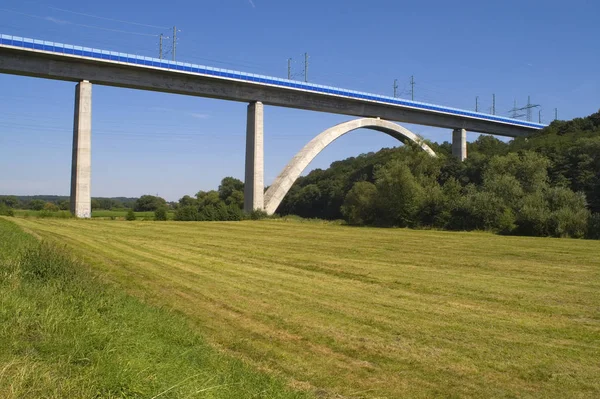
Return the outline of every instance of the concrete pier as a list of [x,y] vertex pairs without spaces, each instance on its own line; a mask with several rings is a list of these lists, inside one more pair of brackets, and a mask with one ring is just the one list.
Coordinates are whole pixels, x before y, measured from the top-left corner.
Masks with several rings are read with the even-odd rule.
[[74,125],[73,134],[72,171],[71,180],[70,209],[72,214],[79,218],[91,218],[91,150],[92,84],[85,80],[76,85],[75,96]]
[[254,210],[264,210],[264,143],[263,106],[262,102],[253,102],[248,105],[247,120],[246,154],[244,201],[244,212],[251,212]]
[[460,159],[460,161],[464,161],[467,157],[466,133],[466,129],[454,129],[452,136],[452,155]]

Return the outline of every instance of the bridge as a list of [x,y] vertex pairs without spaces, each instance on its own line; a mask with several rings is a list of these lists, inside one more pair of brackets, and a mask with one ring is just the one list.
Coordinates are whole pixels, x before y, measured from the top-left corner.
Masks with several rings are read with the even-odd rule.
[[[410,131],[390,121],[452,129],[452,153],[463,161],[466,157],[466,131],[512,137],[526,136],[546,125],[493,115],[358,91],[181,62],[0,34],[0,73],[76,82],[71,189],[71,210],[76,217],[91,218],[91,130],[92,84],[111,86],[196,96],[248,103],[246,150],[245,196],[244,211],[259,209],[272,213],[296,178],[317,153],[336,138],[359,127],[378,130],[404,141],[420,141]],[[263,105],[270,105],[361,117],[355,125],[339,125],[318,136],[294,158],[274,183],[274,189],[264,193]]]

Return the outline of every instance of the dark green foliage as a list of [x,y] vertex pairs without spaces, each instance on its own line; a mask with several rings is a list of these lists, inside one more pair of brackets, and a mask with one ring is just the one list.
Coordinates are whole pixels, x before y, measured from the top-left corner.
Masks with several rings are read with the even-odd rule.
[[265,211],[256,209],[257,210],[255,210],[251,212],[246,215],[248,219],[253,220],[260,220],[268,218],[269,216]]
[[600,239],[600,213],[595,213],[590,215],[588,222],[586,238],[595,239]]
[[166,221],[168,218],[168,214],[166,206],[165,206],[158,208],[154,213],[154,219],[158,221]]
[[51,212],[55,212],[59,211],[59,207],[55,204],[50,202],[47,202],[44,206],[43,210]]
[[303,217],[335,219],[342,216],[351,224],[372,224],[386,226],[419,227],[431,227],[461,230],[490,230],[506,234],[566,237],[595,236],[598,216],[590,216],[590,211],[600,212],[600,112],[589,117],[567,122],[557,122],[532,137],[516,139],[508,144],[491,136],[483,135],[468,145],[469,156],[464,163],[451,156],[451,143],[431,144],[439,158],[432,158],[411,146],[385,150],[332,163],[328,170],[316,170],[298,179],[278,209],[279,214],[295,214]]
[[35,199],[29,202],[29,209],[39,211],[43,209],[46,203],[45,201],[39,199]]
[[0,205],[4,205],[8,208],[16,208],[18,207],[20,202],[18,198],[15,196],[0,196]]
[[194,221],[198,220],[198,210],[197,206],[191,205],[187,205],[183,206],[179,206],[175,211],[174,220],[179,221]]
[[166,202],[163,198],[155,196],[149,195],[144,195],[135,202],[134,207],[134,211],[139,212],[156,211],[158,208],[166,206]]
[[5,204],[4,202],[0,202],[0,216],[14,216],[14,212],[13,209]]
[[128,221],[132,221],[136,220],[136,216],[133,210],[134,209],[129,209],[126,215],[125,219]]
[[243,208],[244,199],[243,188],[243,183],[239,180],[231,177],[227,177],[222,180],[218,191],[200,191],[196,194],[196,198],[187,195],[181,198],[176,207],[174,220],[181,221],[238,221],[244,219]]
[[355,225],[370,224],[374,223],[376,219],[376,213],[377,189],[374,184],[366,181],[362,181],[360,182],[356,182],[346,196],[341,211],[348,222]]

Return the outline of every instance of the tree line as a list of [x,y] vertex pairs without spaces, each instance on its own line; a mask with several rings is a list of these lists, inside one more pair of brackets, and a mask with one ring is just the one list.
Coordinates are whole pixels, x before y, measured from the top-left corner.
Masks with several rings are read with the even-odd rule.
[[[343,219],[350,224],[393,227],[432,228],[455,230],[487,230],[507,234],[542,236],[600,238],[600,111],[586,118],[578,118],[571,121],[556,121],[546,128],[526,138],[517,138],[507,143],[485,134],[468,144],[468,157],[463,163],[451,155],[451,143],[428,143],[438,156],[432,158],[415,145],[386,149],[334,162],[327,170],[317,169],[296,181],[277,210],[278,215],[296,215],[307,218]],[[139,198],[93,198],[92,209],[131,209],[129,217],[134,219],[133,211],[155,211],[159,220],[166,220],[167,209],[173,211],[175,221],[206,221],[213,220],[232,221],[265,217],[264,212],[243,213],[244,183],[232,177],[225,177],[217,190],[200,191],[194,196],[185,195],[177,202],[169,203],[159,196],[145,195]],[[22,199],[12,196],[0,197],[0,210],[22,206],[32,209],[68,209],[68,197]]]
[[568,121],[556,121],[546,128],[527,138],[518,138],[506,143],[491,136],[481,136],[474,142],[468,144],[468,157],[463,163],[451,156],[451,143],[428,143],[437,154],[437,158],[430,157],[415,146],[407,145],[399,148],[387,149],[332,163],[327,170],[318,169],[298,179],[276,212],[283,215],[292,214],[310,218],[345,219],[349,224],[464,230],[490,230],[506,234],[600,238],[600,112],[587,117]]

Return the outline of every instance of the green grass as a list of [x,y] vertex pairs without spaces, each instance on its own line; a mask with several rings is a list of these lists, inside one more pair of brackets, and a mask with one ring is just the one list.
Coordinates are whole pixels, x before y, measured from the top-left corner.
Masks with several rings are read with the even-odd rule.
[[[128,210],[95,210],[91,213],[93,218],[106,219],[116,218],[117,219],[125,219]],[[40,217],[40,214],[44,214],[44,211],[14,209],[14,216],[19,217]],[[134,212],[137,218],[141,220],[154,220],[154,211],[148,211],[146,212]],[[51,217],[60,218],[66,218],[70,217],[69,211],[59,211],[57,212],[50,212]],[[168,217],[171,221],[174,216],[174,212],[168,212]]]
[[496,236],[491,234],[363,228],[289,221],[178,223],[119,222],[46,219],[14,219],[19,225],[46,238],[65,243],[109,280],[148,303],[174,309],[186,315],[194,327],[216,347],[262,369],[283,377],[294,387],[305,389],[324,397],[421,397],[537,397],[592,398],[600,395],[600,241]]
[[94,277],[81,262],[75,260],[65,248],[46,243],[41,244],[6,219],[0,218],[0,364],[0,398],[206,398],[301,398],[307,395],[292,391],[279,380],[253,370],[242,362],[215,350],[195,333],[182,316],[165,309],[151,307]]

